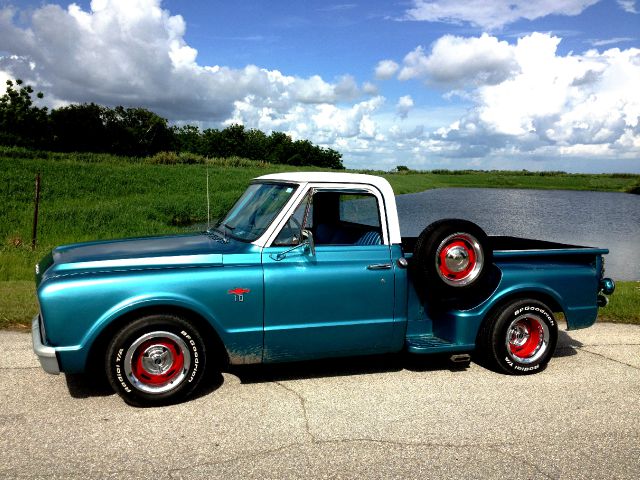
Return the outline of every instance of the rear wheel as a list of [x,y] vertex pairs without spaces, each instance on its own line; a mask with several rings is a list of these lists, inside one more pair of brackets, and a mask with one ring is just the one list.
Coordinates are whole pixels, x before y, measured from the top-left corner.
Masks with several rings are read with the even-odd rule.
[[544,369],[554,353],[557,341],[557,323],[550,309],[544,303],[530,299],[524,299],[511,302],[505,306],[486,321],[481,330],[478,337],[478,346],[483,359],[488,366],[496,370],[512,374],[531,374]]
[[172,403],[183,399],[195,389],[204,375],[206,360],[205,345],[197,330],[188,322],[180,317],[172,315],[151,315],[137,319],[119,331],[108,345],[106,357],[106,371],[109,382],[116,392],[128,403],[141,406],[148,406]]

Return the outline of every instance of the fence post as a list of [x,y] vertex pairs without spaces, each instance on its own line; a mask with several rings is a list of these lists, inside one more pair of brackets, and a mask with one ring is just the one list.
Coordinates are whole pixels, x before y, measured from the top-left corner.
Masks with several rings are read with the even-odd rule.
[[35,250],[36,245],[37,241],[37,231],[39,210],[40,192],[40,173],[37,172],[35,182],[35,195],[34,216],[33,221],[32,240],[31,245],[32,251]]

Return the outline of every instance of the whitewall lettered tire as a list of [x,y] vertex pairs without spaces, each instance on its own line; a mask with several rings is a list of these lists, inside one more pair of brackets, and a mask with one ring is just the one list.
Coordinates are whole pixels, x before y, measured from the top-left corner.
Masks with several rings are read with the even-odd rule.
[[554,353],[556,347],[558,334],[557,322],[550,308],[542,302],[532,299],[519,299],[506,304],[485,321],[478,336],[478,347],[484,361],[492,368],[506,373],[522,375],[535,373],[544,369]]
[[155,314],[142,317],[130,323],[120,330],[109,343],[106,354],[105,363],[107,377],[112,387],[127,403],[140,406],[150,406],[174,403],[183,399],[193,392],[204,376],[206,363],[206,352],[204,342],[196,328],[186,320],[176,315]]

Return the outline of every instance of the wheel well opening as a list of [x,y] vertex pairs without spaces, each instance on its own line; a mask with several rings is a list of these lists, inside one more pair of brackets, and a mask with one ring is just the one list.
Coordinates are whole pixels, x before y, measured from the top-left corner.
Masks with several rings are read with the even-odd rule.
[[492,315],[497,311],[502,309],[505,305],[514,301],[526,299],[536,300],[545,304],[554,313],[560,313],[564,315],[563,307],[551,296],[542,292],[528,291],[524,291],[522,292],[518,292],[501,299],[490,311],[487,316],[488,317]]
[[527,299],[536,300],[544,304],[555,314],[561,313],[564,317],[564,312],[561,305],[551,296],[544,293],[532,291],[523,291],[521,292],[517,292],[502,299],[488,311],[484,318],[478,331],[478,335],[476,341],[478,344],[478,339],[482,334],[484,330],[484,326],[488,324],[495,315],[503,309],[507,305],[515,301]]
[[225,365],[229,363],[228,355],[223,343],[215,329],[204,317],[189,309],[180,307],[158,305],[160,306],[145,307],[128,312],[110,322],[100,333],[91,346],[87,360],[86,369],[98,373],[103,372],[104,356],[109,342],[127,323],[144,316],[155,314],[173,314],[183,318],[194,326],[199,332],[204,340],[209,351],[208,361],[212,361],[219,365]]

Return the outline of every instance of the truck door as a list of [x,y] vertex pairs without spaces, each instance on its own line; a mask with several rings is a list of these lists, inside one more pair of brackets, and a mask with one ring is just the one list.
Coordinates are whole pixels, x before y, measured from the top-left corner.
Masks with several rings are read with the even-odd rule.
[[[273,241],[262,251],[265,291],[264,342],[264,362],[320,357],[385,352],[390,350],[394,322],[394,274],[391,265],[391,255],[381,195],[372,188],[340,189],[332,187],[311,190],[286,221]],[[300,232],[303,227],[312,232],[315,245],[315,254],[301,246]]]

